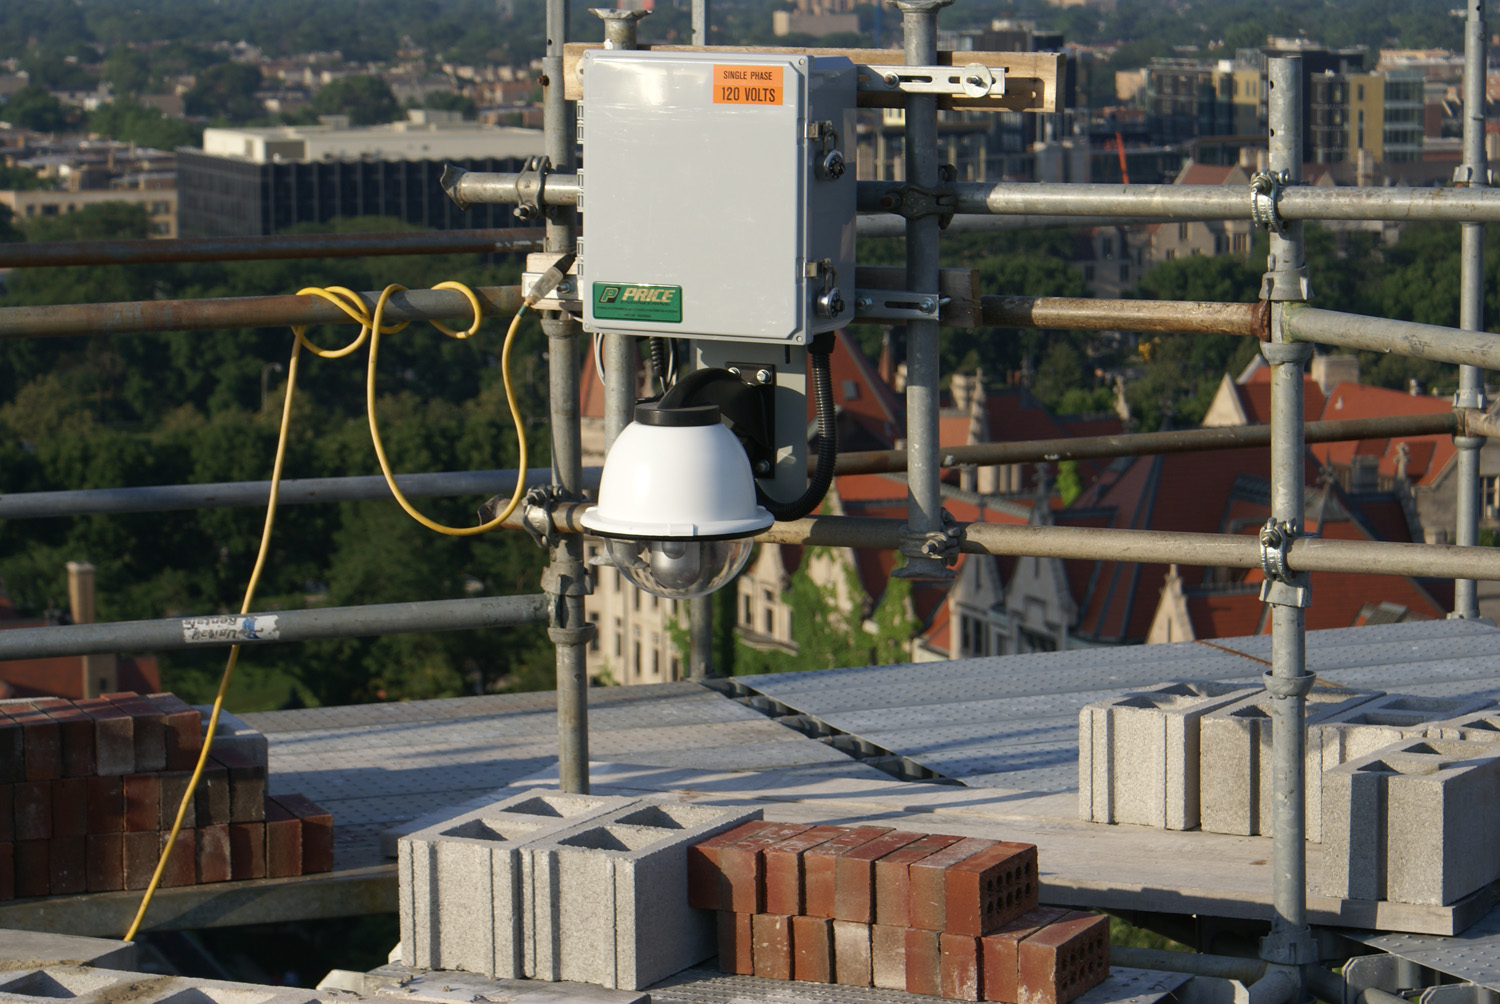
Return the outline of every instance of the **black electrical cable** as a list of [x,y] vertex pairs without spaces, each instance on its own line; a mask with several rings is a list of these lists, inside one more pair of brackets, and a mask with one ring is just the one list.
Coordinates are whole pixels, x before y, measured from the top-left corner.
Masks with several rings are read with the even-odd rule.
[[660,388],[664,393],[668,388],[668,374],[667,339],[660,337],[652,337],[648,339],[652,370],[659,382]]
[[769,497],[757,483],[756,489],[757,502],[777,520],[783,522],[804,518],[819,507],[832,483],[838,450],[836,419],[831,383],[830,357],[833,346],[833,337],[819,337],[808,349],[813,378],[819,438],[817,459],[814,471],[806,489],[800,497],[790,502],[780,502]]

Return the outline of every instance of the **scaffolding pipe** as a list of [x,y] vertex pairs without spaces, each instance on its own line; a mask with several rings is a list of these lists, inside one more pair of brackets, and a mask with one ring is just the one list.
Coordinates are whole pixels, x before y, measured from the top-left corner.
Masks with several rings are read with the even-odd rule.
[[24,628],[0,631],[0,660],[27,659],[126,652],[157,652],[208,648],[232,645],[259,645],[328,639],[508,627],[547,622],[547,596],[537,595],[487,597],[214,616]]
[[[1464,95],[1463,160],[1458,179],[1472,191],[1487,187],[1488,171],[1485,147],[1486,130],[1487,36],[1483,0],[1466,0]],[[1485,441],[1477,436],[1455,436],[1456,470],[1455,544],[1477,545],[1480,510],[1480,453]],[[1484,331],[1484,285],[1483,252],[1485,229],[1483,223],[1466,222],[1461,225],[1460,328],[1478,335]],[[1483,410],[1486,406],[1483,374],[1476,365],[1460,365],[1455,406]],[[1476,582],[1462,579],[1456,581],[1453,616],[1466,619],[1479,617]]]
[[[588,723],[586,647],[594,632],[585,615],[584,598],[590,587],[581,538],[566,534],[552,543],[544,584],[550,599],[549,637],[555,645],[560,787],[566,792],[588,794]],[[549,399],[555,492],[563,499],[582,498],[578,337],[581,330],[577,321],[563,311],[546,311],[541,324],[548,339]],[[576,142],[576,114],[564,97],[564,53],[570,9],[569,0],[546,0],[546,52],[543,60],[544,148],[554,170],[573,172]],[[577,212],[570,206],[554,205],[546,210],[546,250],[557,254],[574,250],[577,240]]]
[[[1306,914],[1305,699],[1313,678],[1306,673],[1306,608],[1309,594],[1309,577],[1293,567],[1274,574],[1269,563],[1262,599],[1270,605],[1272,624],[1271,670],[1265,677],[1266,688],[1272,695],[1272,922],[1270,934],[1262,940],[1260,955],[1269,963],[1267,996],[1277,1001],[1303,999],[1300,966],[1318,961]],[[1276,321],[1291,302],[1304,301],[1309,294],[1302,223],[1294,221],[1281,228],[1270,227],[1268,267],[1261,296],[1271,302],[1273,342],[1262,345],[1262,353],[1271,365],[1271,520],[1261,532],[1262,562],[1277,543],[1263,541],[1273,530],[1289,542],[1303,533],[1305,515],[1304,368],[1313,351],[1310,345],[1292,343]],[[1269,171],[1294,186],[1300,184],[1302,161],[1302,59],[1294,56],[1269,59]],[[1289,993],[1280,994],[1290,975]],[[1286,971],[1274,966],[1298,967]]]
[[50,242],[0,244],[0,268],[181,263],[438,254],[530,252],[542,249],[542,231],[532,228],[439,231],[284,235],[266,236]]
[[711,13],[709,0],[692,0],[691,7],[691,44],[695,46],[708,46],[711,29]]
[[[1158,455],[1230,449],[1263,448],[1271,444],[1271,425],[1254,425],[1246,426],[1172,430],[1156,432],[1038,440],[1008,443],[987,443],[943,447],[939,454],[940,466],[946,469],[1066,460]],[[1466,412],[1441,412],[1436,414],[1381,416],[1371,418],[1307,423],[1305,441],[1309,443],[1339,442],[1407,436],[1451,434],[1460,429],[1474,429],[1479,423]],[[892,473],[905,470],[905,450],[845,452],[838,456],[836,471],[838,475]]]
[[1262,338],[1269,338],[1269,310],[1263,301],[1242,304],[1195,301],[1168,301],[986,295],[981,298],[981,319],[984,326],[1054,329],[1155,331],[1184,333],[1241,335]]
[[1248,984],[1260,979],[1266,972],[1267,965],[1263,960],[1237,957],[1124,946],[1110,945],[1110,965],[1159,971],[1185,973],[1200,976],[1233,980]]
[[[956,524],[959,550],[964,553],[1170,565],[1262,569],[1261,546],[1254,536],[1173,531],[1153,531],[1087,527],[1020,525],[977,522]],[[1500,553],[1495,548],[1377,541],[1357,541],[1303,537],[1292,541],[1287,562],[1293,571],[1399,575],[1422,577],[1500,580]],[[758,543],[893,550],[899,547],[905,520],[891,518],[820,516],[776,524],[754,538]],[[580,518],[591,503],[562,504],[552,513],[553,529],[564,534],[583,534]],[[522,528],[519,515],[507,522],[507,527]]]
[[[0,519],[16,519],[128,514],[221,508],[264,507],[269,503],[270,481],[260,481],[93,489],[0,494]],[[463,472],[445,472],[397,475],[394,480],[405,495],[411,498],[440,498],[464,495],[491,496],[513,491],[516,469]],[[278,495],[278,506],[360,501],[388,501],[393,497],[383,475],[282,480]],[[551,484],[551,469],[532,469],[527,472],[527,488]],[[583,468],[585,488],[597,489],[600,467]]]
[[[1026,215],[1022,216],[967,215],[955,217],[945,229],[945,233],[968,232],[986,232],[1064,228],[1147,225],[1166,221],[1144,216],[1114,216],[1083,219],[1078,217]],[[898,216],[882,214],[878,215],[860,215],[856,221],[856,233],[858,238],[899,238],[905,236],[905,220]]]
[[[911,320],[906,323],[905,360],[907,365],[906,412],[908,493],[907,498],[907,533],[900,549],[906,561],[894,574],[914,578],[946,578],[952,575],[940,551],[943,529],[942,497],[936,455],[939,449],[939,323],[935,320]],[[937,96],[912,92],[905,100],[905,177],[914,185],[931,190],[941,182],[937,145]],[[938,292],[940,221],[931,215],[907,219],[905,247],[906,289],[923,294]],[[933,65],[937,59],[937,13],[953,0],[891,0],[902,13],[905,60],[910,65]]]
[[1390,353],[1448,363],[1492,369],[1500,368],[1500,336],[1480,331],[1470,331],[1406,321],[1337,312],[1296,304],[1288,304],[1283,316],[1286,334],[1292,339],[1361,350]]
[[[270,296],[9,307],[0,307],[0,338],[58,337],[341,323],[354,323],[342,309],[316,296],[278,295]],[[418,289],[395,293],[389,298],[384,315],[386,322],[463,318],[472,317],[468,299],[459,291]],[[521,288],[514,286],[474,288],[486,316],[512,316],[521,305]],[[373,311],[380,292],[360,293],[368,310]]]

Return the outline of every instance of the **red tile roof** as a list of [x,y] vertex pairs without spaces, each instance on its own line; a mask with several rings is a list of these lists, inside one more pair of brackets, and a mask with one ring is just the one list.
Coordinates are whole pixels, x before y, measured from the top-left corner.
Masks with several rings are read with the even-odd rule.
[[[1390,439],[1318,444],[1310,448],[1323,464],[1341,467],[1351,466],[1355,455],[1379,455],[1378,468],[1380,475],[1395,477],[1400,447],[1404,442],[1408,451],[1407,476],[1415,486],[1433,484],[1452,461],[1456,452],[1450,435],[1435,435],[1394,437]],[[1328,396],[1321,417],[1324,421],[1398,415],[1434,414],[1451,410],[1452,404],[1448,398],[1416,396],[1394,390],[1345,382],[1337,385]]]

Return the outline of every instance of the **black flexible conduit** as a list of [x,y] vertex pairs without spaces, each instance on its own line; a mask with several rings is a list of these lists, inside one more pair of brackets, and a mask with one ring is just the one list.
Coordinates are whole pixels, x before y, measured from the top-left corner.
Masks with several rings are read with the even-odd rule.
[[657,337],[650,337],[648,341],[652,369],[659,382],[660,387],[663,393],[668,389],[668,367],[667,342],[665,338]]
[[833,338],[819,338],[808,350],[812,370],[819,440],[815,469],[806,489],[797,500],[783,503],[771,498],[756,484],[756,500],[778,521],[790,521],[806,517],[820,506],[832,482],[838,450],[836,419],[831,383],[830,357],[833,346]]

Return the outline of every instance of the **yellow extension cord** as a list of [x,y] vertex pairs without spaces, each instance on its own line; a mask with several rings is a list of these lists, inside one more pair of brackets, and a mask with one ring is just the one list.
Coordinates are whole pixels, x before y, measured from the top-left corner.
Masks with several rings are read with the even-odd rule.
[[[515,511],[524,493],[528,456],[523,420],[516,402],[509,367],[511,351],[519,325],[530,304],[524,302],[513,318],[504,339],[501,357],[501,377],[519,440],[518,479],[509,504],[492,520],[476,527],[450,527],[433,521],[416,510],[397,487],[380,438],[376,416],[376,370],[379,336],[403,330],[408,321],[385,327],[382,319],[390,296],[406,288],[392,283],[383,290],[371,314],[357,294],[343,286],[302,288],[297,295],[315,295],[333,303],[362,326],[359,335],[344,347],[328,350],[315,345],[306,338],[306,326],[293,326],[294,337],[262,536],[241,607],[241,616],[249,613],[269,551],[288,436],[300,355],[302,348],[321,358],[336,359],[351,355],[369,339],[370,351],[367,372],[366,405],[372,444],[387,485],[403,510],[424,526],[439,533],[454,536],[470,536],[496,529]],[[242,646],[232,645],[204,735],[202,749],[152,877],[124,939],[127,943],[135,938],[164,873],[208,759],[224,701]],[[433,320],[432,325],[455,339],[467,339],[479,330],[483,316],[478,298],[468,286],[455,282],[441,282],[432,288],[458,290],[469,300],[474,319],[470,327],[458,332]]]

